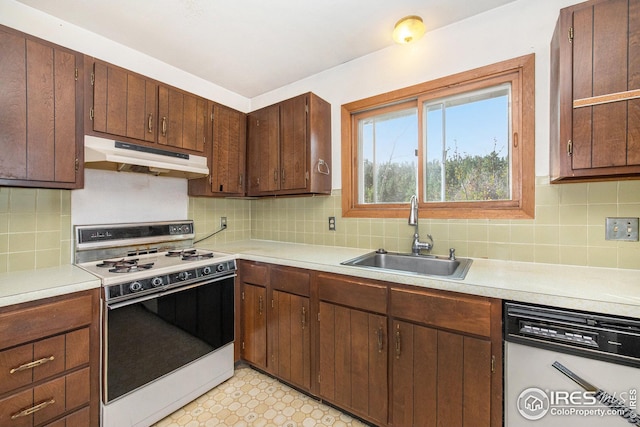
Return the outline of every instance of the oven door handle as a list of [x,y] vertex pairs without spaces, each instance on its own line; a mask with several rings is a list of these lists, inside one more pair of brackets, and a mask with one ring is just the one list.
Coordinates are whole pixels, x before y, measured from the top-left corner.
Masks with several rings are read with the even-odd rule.
[[150,294],[129,300],[113,303],[107,303],[107,308],[110,310],[121,308],[130,305],[135,304],[160,297],[183,291],[225,280],[237,277],[236,273],[222,276],[188,285],[168,289],[168,290]]

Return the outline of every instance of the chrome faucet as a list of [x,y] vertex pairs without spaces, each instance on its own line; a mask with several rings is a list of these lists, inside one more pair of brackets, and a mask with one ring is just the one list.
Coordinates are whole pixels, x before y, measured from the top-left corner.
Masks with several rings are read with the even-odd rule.
[[430,242],[422,242],[419,240],[418,225],[418,204],[416,195],[412,195],[410,201],[410,213],[408,221],[408,224],[415,226],[415,230],[414,237],[412,245],[412,253],[418,255],[422,250],[429,251],[432,249],[434,244],[432,236],[428,233],[427,236]]

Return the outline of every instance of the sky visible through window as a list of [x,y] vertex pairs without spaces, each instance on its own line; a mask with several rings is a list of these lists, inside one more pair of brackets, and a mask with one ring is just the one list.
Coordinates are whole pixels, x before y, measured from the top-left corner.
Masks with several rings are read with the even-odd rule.
[[[426,162],[443,160],[442,131],[446,131],[446,139],[444,148],[448,150],[447,158],[451,157],[456,149],[460,156],[487,156],[495,149],[500,158],[508,158],[509,136],[509,89],[503,86],[456,99],[446,99],[428,103],[426,110]],[[417,171],[417,159],[416,152],[419,142],[416,107],[380,115],[364,120],[361,124],[361,167],[364,161],[378,166],[376,173],[382,170],[381,166],[387,163],[400,164],[411,163]],[[446,118],[443,123],[442,106],[446,109]],[[417,182],[415,190],[417,195]]]

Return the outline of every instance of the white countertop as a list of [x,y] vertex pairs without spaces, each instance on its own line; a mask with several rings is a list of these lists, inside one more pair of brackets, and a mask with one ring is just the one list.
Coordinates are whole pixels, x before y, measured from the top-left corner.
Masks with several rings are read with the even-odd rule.
[[34,270],[0,273],[0,307],[76,292],[100,287],[100,279],[73,265],[62,265],[64,266]]
[[410,274],[390,272],[340,265],[344,261],[371,252],[370,250],[253,240],[208,246],[204,241],[200,246],[207,249],[235,254],[238,258],[349,275],[423,287],[526,302],[640,318],[640,270],[602,268],[478,259],[474,259],[470,269],[464,280],[441,279]]
[[[199,247],[230,254],[242,259],[271,263],[424,287],[525,302],[640,318],[640,270],[631,270],[475,259],[465,279],[453,280],[339,265],[344,261],[365,254],[371,250],[254,240],[248,240],[224,244],[208,244],[204,241]],[[100,279],[71,264],[53,268],[5,273],[0,273],[0,307],[100,287]]]

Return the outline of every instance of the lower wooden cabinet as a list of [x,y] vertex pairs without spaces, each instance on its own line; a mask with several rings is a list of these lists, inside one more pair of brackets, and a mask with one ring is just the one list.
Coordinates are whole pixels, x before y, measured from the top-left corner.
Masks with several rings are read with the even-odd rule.
[[502,302],[496,299],[288,267],[242,261],[239,273],[244,291],[241,316],[245,361],[306,392],[377,426],[496,427],[502,426]]
[[387,369],[387,316],[375,314],[330,303],[320,302],[320,358],[319,362],[320,378],[320,396],[330,402],[379,425],[385,425],[387,420],[387,402],[388,396]]
[[99,330],[98,326],[99,300],[99,289],[46,300],[0,308],[0,427],[27,427],[42,426],[65,427],[99,426]]
[[393,385],[391,389],[392,421],[393,426],[490,426],[491,404],[491,341],[394,320],[392,330],[394,348],[391,360]]
[[267,360],[266,353],[267,349],[266,320],[266,287],[243,283],[242,298],[242,356],[244,360],[262,369],[267,369]]
[[272,305],[269,320],[269,371],[285,381],[306,390],[310,390],[311,384],[310,329],[309,298],[275,290],[272,293]]

